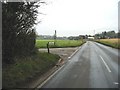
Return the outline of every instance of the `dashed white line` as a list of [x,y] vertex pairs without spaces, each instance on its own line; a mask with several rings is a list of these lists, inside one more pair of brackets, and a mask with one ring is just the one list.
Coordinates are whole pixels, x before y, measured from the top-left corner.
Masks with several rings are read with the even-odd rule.
[[120,83],[116,82],[112,82],[117,85]]
[[102,56],[99,55],[106,67],[109,72],[111,72],[111,71],[107,64],[102,57]]

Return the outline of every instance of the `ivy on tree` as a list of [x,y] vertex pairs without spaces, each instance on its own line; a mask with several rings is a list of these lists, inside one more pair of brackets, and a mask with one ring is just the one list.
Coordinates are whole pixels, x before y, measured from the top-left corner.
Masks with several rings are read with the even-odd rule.
[[2,52],[3,62],[8,63],[10,63],[14,61],[13,58],[16,56],[23,56],[30,55],[35,49],[35,43],[36,35],[35,31],[34,26],[36,23],[37,15],[38,13],[37,8],[40,6],[38,2],[9,2],[5,3],[2,3]]

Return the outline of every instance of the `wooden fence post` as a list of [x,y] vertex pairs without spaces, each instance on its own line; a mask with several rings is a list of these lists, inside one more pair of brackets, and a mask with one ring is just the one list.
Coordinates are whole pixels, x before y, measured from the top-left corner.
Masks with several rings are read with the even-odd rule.
[[49,43],[48,41],[47,46],[48,53],[50,53],[49,50]]

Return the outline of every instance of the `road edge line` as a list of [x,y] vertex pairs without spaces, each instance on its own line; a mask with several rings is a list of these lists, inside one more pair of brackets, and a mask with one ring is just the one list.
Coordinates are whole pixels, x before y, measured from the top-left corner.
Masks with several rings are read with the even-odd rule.
[[81,47],[82,49],[82,44],[80,47],[79,46],[77,50],[74,50],[76,51],[72,53],[68,58],[69,59],[71,59],[80,49]]
[[48,81],[57,73],[64,67],[64,65],[62,66],[52,74],[45,80],[42,82],[44,83],[42,83],[35,88],[40,88],[48,82],[46,81]]
[[[43,81],[44,82],[39,85],[38,84],[36,88],[40,88],[44,85],[46,85],[44,84],[48,82],[46,81],[48,81],[58,72],[65,66],[65,62],[61,67],[52,74],[45,80]],[[77,50],[76,51],[72,53],[73,54],[69,56],[71,57],[67,59],[71,59],[80,49],[80,47],[81,49],[84,44],[80,46],[79,46]]]

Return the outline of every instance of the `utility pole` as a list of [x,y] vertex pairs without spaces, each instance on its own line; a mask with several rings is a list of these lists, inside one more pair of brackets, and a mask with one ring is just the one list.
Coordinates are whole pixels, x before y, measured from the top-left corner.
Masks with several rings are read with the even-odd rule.
[[56,31],[55,29],[54,40],[54,46],[56,43],[57,34],[56,36]]
[[94,40],[95,38],[95,29],[94,31]]
[[94,31],[94,37],[95,35],[95,29]]

